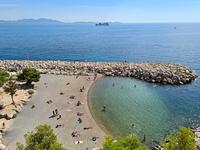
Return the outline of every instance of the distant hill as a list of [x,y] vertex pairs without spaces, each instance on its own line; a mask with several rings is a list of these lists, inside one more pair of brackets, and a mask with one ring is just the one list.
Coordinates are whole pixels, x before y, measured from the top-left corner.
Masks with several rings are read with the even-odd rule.
[[10,21],[0,20],[0,23],[16,24],[25,24],[38,25],[36,24],[41,25],[63,25],[67,23],[65,23],[60,21],[49,19],[42,18],[38,19],[29,19],[15,20]]
[[[66,24],[71,25],[95,25],[99,22],[75,22],[67,23],[60,21],[51,19],[41,18],[39,19],[29,19],[13,20],[8,20],[10,21],[4,20],[0,20],[0,24],[13,24],[17,25],[15,24],[24,25],[68,25]],[[116,24],[122,24],[119,22],[108,22],[108,23],[113,25]]]

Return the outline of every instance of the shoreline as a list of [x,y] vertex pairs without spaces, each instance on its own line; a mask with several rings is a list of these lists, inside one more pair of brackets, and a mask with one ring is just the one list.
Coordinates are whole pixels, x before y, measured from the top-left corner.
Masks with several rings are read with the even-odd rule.
[[0,69],[8,71],[12,71],[19,72],[23,69],[27,67],[32,67],[38,69],[42,74],[73,75],[80,75],[87,76],[93,74],[100,74],[104,76],[108,76],[127,77],[134,78],[148,82],[154,83],[174,85],[181,85],[190,83],[195,80],[198,76],[196,72],[189,68],[185,66],[179,64],[161,63],[158,62],[154,63],[139,63],[117,62],[83,62],[51,61],[33,61],[25,60],[21,61],[15,60],[0,60]]
[[[88,103],[88,94],[89,90],[94,82],[93,79],[94,76],[80,76],[77,78],[76,76],[56,75],[42,75],[41,81],[37,84],[37,88],[36,93],[30,100],[27,105],[22,108],[22,110],[13,121],[9,128],[7,133],[4,139],[5,143],[11,150],[15,149],[15,145],[16,141],[24,142],[23,136],[27,131],[31,131],[39,124],[50,124],[58,138],[58,141],[65,147],[71,150],[80,150],[88,148],[90,149],[94,148],[101,147],[103,143],[104,137],[106,134],[99,126],[95,119],[93,117],[90,111]],[[49,119],[49,116],[56,107],[62,116],[60,120]],[[83,116],[79,117],[84,121],[80,124],[77,124],[77,118],[78,120],[77,112],[83,113]],[[76,138],[71,137],[71,132],[77,131],[80,135],[80,137]],[[55,128],[56,124],[63,124],[63,127],[59,128]],[[46,104],[46,101],[50,99],[54,102],[51,104]],[[76,106],[76,102],[80,100],[82,104],[78,107]],[[76,145],[75,142],[80,140],[84,143]],[[82,92],[79,91],[83,85],[86,89]],[[98,137],[95,142],[90,139],[93,137]],[[84,131],[84,127],[90,127],[92,128]],[[70,95],[75,97],[75,99],[69,99]],[[32,105],[36,105],[34,109],[30,109]],[[59,95],[60,91],[64,93],[64,95]],[[71,85],[66,85],[69,81]],[[24,122],[29,122],[28,124]],[[90,80],[86,79],[90,78]],[[47,83],[47,85],[43,84]]]
[[97,81],[103,78],[106,78],[103,76],[99,76],[101,77],[97,77],[97,79],[93,82],[88,91],[87,98],[87,102],[88,108],[90,112],[90,114],[93,118],[95,121],[97,125],[97,127],[98,125],[100,129],[101,128],[103,132],[107,135],[112,135],[112,133],[108,131],[104,125],[99,121],[92,110],[92,107],[90,103],[91,103],[90,100],[89,96],[91,91],[93,87]]

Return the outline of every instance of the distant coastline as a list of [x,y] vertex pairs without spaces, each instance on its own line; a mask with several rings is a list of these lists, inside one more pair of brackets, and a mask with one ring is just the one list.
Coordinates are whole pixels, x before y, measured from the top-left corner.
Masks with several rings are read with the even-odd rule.
[[27,18],[27,19],[11,20],[0,20],[0,24],[6,23],[7,24],[26,24],[26,25],[28,24],[33,25],[38,24],[53,25],[51,24],[56,25],[63,25],[78,24],[76,25],[81,24],[87,24],[94,25],[94,24],[98,26],[103,26],[101,25],[105,26],[106,24],[106,26],[110,24],[110,23],[115,24],[124,24],[120,22],[98,22],[100,23],[90,21],[86,22],[82,21],[74,22],[67,22],[51,19],[45,18],[41,18],[37,19]]

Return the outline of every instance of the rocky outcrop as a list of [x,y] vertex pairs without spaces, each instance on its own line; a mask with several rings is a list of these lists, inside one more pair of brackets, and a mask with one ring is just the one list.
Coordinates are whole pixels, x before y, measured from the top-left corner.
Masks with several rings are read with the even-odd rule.
[[20,71],[24,68],[29,67],[33,67],[38,69],[42,73],[56,74],[67,75],[88,75],[92,73],[99,73],[108,76],[131,77],[149,82],[156,83],[175,85],[186,84],[192,82],[196,77],[197,79],[197,74],[190,69],[182,65],[177,64],[159,63],[137,63],[115,62],[77,62],[55,61],[20,61],[2,60],[0,63],[0,68],[9,71]]
[[[25,105],[28,100],[29,102],[29,97],[32,96],[28,93],[28,89],[26,90],[22,90],[14,96],[16,101],[15,105],[11,104],[10,103],[7,98],[9,97],[10,100],[10,95],[7,95],[3,92],[1,91],[4,89],[0,88],[1,93],[0,94],[0,150],[5,150],[9,149],[4,144],[4,137],[6,134],[8,130],[10,124],[17,115],[22,109],[23,105]],[[21,94],[24,96],[19,96]],[[21,98],[22,97],[24,98]]]

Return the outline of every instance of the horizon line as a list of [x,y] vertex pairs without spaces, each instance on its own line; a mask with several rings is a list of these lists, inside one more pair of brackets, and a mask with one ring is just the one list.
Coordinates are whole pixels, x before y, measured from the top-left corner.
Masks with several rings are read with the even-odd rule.
[[170,21],[165,21],[167,22],[163,21],[158,22],[154,21],[150,22],[151,21],[143,22],[131,22],[115,21],[73,21],[69,22],[71,21],[68,22],[56,19],[48,18],[23,18],[19,19],[0,19],[0,21],[6,21],[4,22],[8,21],[7,22],[11,21],[15,21],[18,22],[16,21],[29,20],[33,20],[37,21],[42,19],[46,20],[44,19],[51,21],[49,20],[54,21],[65,23],[67,24],[80,23],[96,23],[103,22],[114,23],[129,24],[142,24],[140,23],[144,24],[147,23],[145,24],[161,23],[200,23],[200,21],[180,21],[176,22]]

